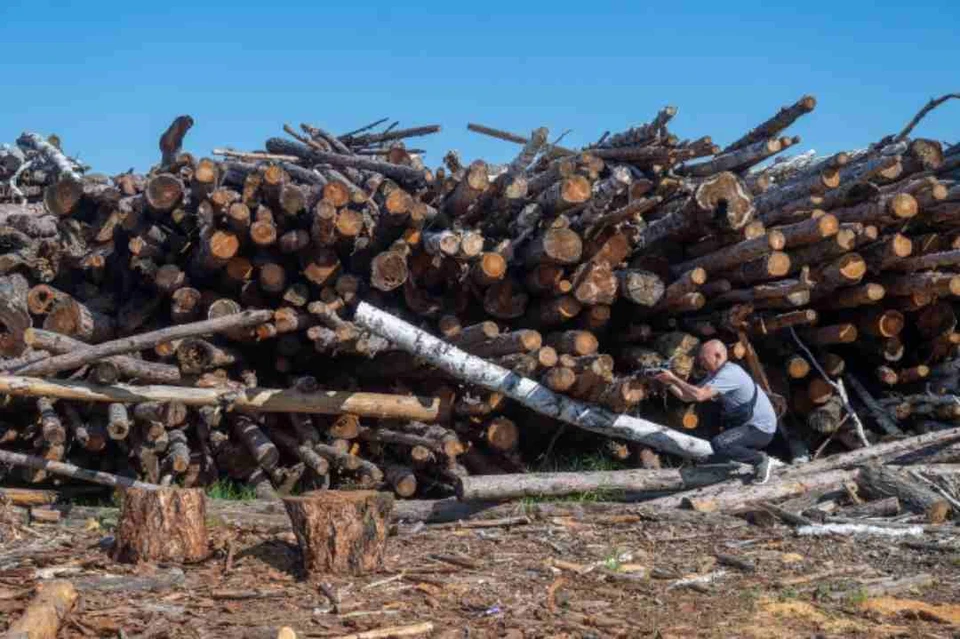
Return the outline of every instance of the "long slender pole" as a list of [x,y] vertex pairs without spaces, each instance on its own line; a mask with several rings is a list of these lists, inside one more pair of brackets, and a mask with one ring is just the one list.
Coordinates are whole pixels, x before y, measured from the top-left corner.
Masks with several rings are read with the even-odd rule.
[[603,408],[573,400],[553,392],[536,382],[465,352],[365,302],[359,302],[354,319],[355,323],[384,337],[399,347],[443,370],[457,378],[505,394],[533,410],[583,429],[608,436],[640,442],[657,449],[687,458],[700,458],[709,456],[713,452],[709,442],[679,432],[647,420],[622,414],[617,415]]
[[119,476],[104,472],[87,470],[72,464],[48,460],[38,457],[4,450],[0,450],[0,462],[42,470],[55,474],[113,487],[137,488],[151,490],[161,488],[157,485],[141,482],[125,477]]
[[335,391],[302,392],[288,389],[248,388],[237,391],[211,388],[198,388],[156,385],[99,385],[78,381],[34,378],[11,375],[0,375],[0,393],[18,396],[47,397],[101,403],[181,402],[189,406],[210,406],[227,405],[242,411],[321,414],[339,414],[348,413],[375,418],[395,418],[429,422],[436,421],[440,413],[440,401],[436,398],[361,392]]

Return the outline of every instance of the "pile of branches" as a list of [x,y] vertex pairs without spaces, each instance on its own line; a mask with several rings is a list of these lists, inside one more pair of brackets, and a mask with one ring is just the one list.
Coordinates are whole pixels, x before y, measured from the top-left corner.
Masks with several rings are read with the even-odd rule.
[[[161,161],[146,174],[96,175],[64,153],[59,140],[27,132],[0,153],[0,369],[1,449],[158,484],[206,485],[225,475],[271,493],[334,486],[389,487],[401,496],[452,494],[465,477],[519,472],[556,450],[595,446],[620,462],[652,468],[706,455],[718,427],[707,406],[685,404],[662,390],[648,373],[664,367],[695,380],[695,352],[704,339],[720,339],[779,406],[784,454],[814,456],[830,446],[857,449],[885,436],[947,428],[960,417],[955,299],[960,293],[960,147],[908,136],[934,101],[904,130],[859,151],[767,162],[800,141],[782,133],[817,104],[807,95],[722,149],[708,137],[682,141],[667,128],[678,109],[665,107],[651,121],[574,150],[550,142],[546,128],[522,136],[471,123],[469,129],[517,145],[510,163],[465,162],[453,151],[433,170],[406,140],[440,131],[440,126],[377,129],[383,121],[338,136],[308,124],[266,141],[262,150],[213,149],[214,160],[181,150],[193,118],[181,115],[160,138]],[[432,356],[353,316],[362,301],[458,347]],[[493,371],[482,383],[453,365],[462,350]],[[20,481],[49,482],[51,466],[16,471]],[[537,381],[535,394],[517,397],[517,379]],[[616,415],[635,416],[641,428],[623,428]],[[555,417],[594,434],[562,427]],[[502,368],[514,373],[490,383]]]

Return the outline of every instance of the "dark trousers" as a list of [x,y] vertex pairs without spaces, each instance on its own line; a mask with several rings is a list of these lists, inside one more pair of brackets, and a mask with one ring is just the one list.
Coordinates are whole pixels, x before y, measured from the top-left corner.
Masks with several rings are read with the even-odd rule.
[[746,425],[729,429],[710,440],[714,451],[714,460],[719,461],[736,461],[753,465],[757,465],[767,457],[762,451],[772,440],[775,434],[764,432],[750,425]]

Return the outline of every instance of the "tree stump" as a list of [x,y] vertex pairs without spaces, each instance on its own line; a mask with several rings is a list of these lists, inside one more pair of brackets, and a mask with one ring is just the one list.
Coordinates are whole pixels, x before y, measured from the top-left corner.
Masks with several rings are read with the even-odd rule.
[[379,569],[382,563],[390,513],[393,507],[393,499],[391,495],[374,491],[314,491],[303,495],[282,498],[303,555],[303,564],[308,575],[328,573],[345,574],[362,574]]
[[208,555],[208,537],[206,525],[206,505],[204,491],[200,489],[166,488],[154,490],[129,488],[124,493],[113,556],[116,561],[131,563],[154,561],[168,561],[189,563],[204,560]]

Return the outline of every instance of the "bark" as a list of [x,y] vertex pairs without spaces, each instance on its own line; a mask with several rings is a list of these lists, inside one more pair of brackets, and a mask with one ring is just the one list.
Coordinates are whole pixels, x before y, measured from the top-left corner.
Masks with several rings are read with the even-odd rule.
[[870,394],[859,380],[851,374],[846,374],[845,379],[853,392],[867,409],[877,425],[888,434],[900,434],[901,432],[895,421],[891,416]]
[[904,192],[886,196],[847,208],[836,208],[831,211],[841,223],[853,223],[874,224],[880,226],[885,226],[893,224],[901,224],[906,220],[916,216],[919,211],[919,206],[914,197]]
[[722,481],[731,477],[731,466],[718,465],[680,469],[581,472],[535,473],[466,477],[460,479],[457,485],[457,498],[463,501],[495,501],[528,497],[551,497],[599,491],[653,492],[660,491],[685,490]]
[[5,635],[11,639],[23,638],[32,639],[55,639],[59,634],[60,626],[73,610],[78,598],[77,589],[68,581],[45,581],[38,584],[36,593],[22,615],[8,627]]
[[743,148],[747,146],[773,137],[791,125],[799,118],[807,113],[812,112],[817,105],[816,97],[807,95],[799,99],[796,103],[782,108],[773,116],[756,127],[748,133],[726,147],[724,153]]
[[110,554],[115,560],[126,563],[157,562],[190,563],[202,561],[210,555],[206,519],[206,498],[202,489],[162,488],[151,490],[129,488],[124,493],[114,546]]
[[0,450],[0,461],[16,466],[41,470],[49,473],[113,487],[132,487],[148,489],[156,488],[157,486],[133,480],[129,478],[98,471],[90,471],[71,464],[57,461],[47,460],[43,458],[10,451]]
[[813,329],[807,329],[801,332],[801,335],[807,343],[819,346],[834,344],[850,343],[856,341],[858,333],[856,325],[844,323]]
[[791,266],[794,260],[789,254],[778,251],[773,251],[767,255],[739,265],[736,269],[723,273],[719,277],[738,284],[752,284],[776,279],[784,276],[791,272]]
[[867,271],[866,261],[858,253],[847,253],[839,258],[819,268],[813,275],[818,292],[825,291],[832,291],[837,288],[851,286],[859,283]]
[[536,331],[523,329],[497,335],[465,348],[471,353],[479,357],[488,358],[498,357],[511,354],[532,352],[540,348],[542,341],[540,333]]
[[952,273],[926,272],[904,275],[893,275],[885,277],[880,281],[888,295],[899,296],[910,296],[919,293],[927,293],[935,295],[952,296],[960,295],[960,276]]
[[708,443],[703,440],[674,433],[669,429],[645,420],[624,415],[617,416],[607,411],[559,396],[532,380],[518,377],[506,370],[483,361],[435,338],[404,322],[361,301],[357,309],[355,320],[358,324],[385,337],[399,347],[426,360],[457,378],[509,396],[531,409],[587,430],[632,441],[639,441],[653,447],[686,457],[706,457],[712,452]]
[[893,496],[845,508],[839,511],[839,516],[850,518],[862,518],[891,517],[900,514],[901,510],[899,499]]
[[778,251],[786,246],[785,236],[780,231],[772,230],[762,236],[737,243],[701,257],[671,266],[671,270],[676,276],[697,268],[702,268],[709,273],[714,273],[730,269],[738,264],[752,260],[774,251]]
[[755,315],[751,321],[751,331],[756,334],[767,335],[787,328],[815,324],[818,320],[818,315],[816,311],[809,309],[806,309],[774,315]]
[[791,252],[790,255],[793,272],[799,270],[802,266],[820,264],[842,255],[864,244],[875,241],[878,236],[877,227],[854,224],[848,225],[842,225],[837,234],[820,242]]
[[540,234],[531,241],[524,254],[524,262],[529,268],[542,263],[548,264],[569,265],[578,263],[582,255],[582,241],[579,235],[570,229],[564,228],[551,228]]
[[823,295],[814,299],[814,303],[825,308],[835,310],[853,308],[866,305],[876,304],[885,297],[885,290],[882,285],[874,283],[868,283],[863,285],[825,291]]
[[678,169],[678,173],[694,177],[707,177],[723,171],[729,171],[740,172],[760,163],[787,148],[790,144],[784,145],[779,138],[771,138],[731,149],[706,161],[693,164],[685,164]]
[[294,497],[285,497],[283,501],[303,556],[304,570],[313,578],[328,574],[349,574],[358,575],[376,571],[382,568],[387,532],[387,525],[393,506],[393,499],[390,495],[368,491],[341,492],[337,491],[320,491]]
[[28,297],[29,285],[24,277],[18,273],[0,277],[0,355],[7,357],[15,357],[22,354],[25,350],[24,332],[31,326],[32,322],[28,310]]
[[740,179],[731,173],[724,172],[705,180],[699,184],[693,194],[678,204],[672,205],[665,215],[649,224],[644,230],[640,232],[634,245],[634,252],[640,251],[661,240],[684,231],[699,222],[716,223],[722,228],[734,230],[742,228],[750,222],[754,214],[754,207],[752,197]]
[[780,232],[784,238],[785,246],[789,248],[817,243],[826,238],[836,235],[840,228],[840,224],[836,216],[829,213],[818,217],[812,217],[807,220],[773,229]]
[[[816,474],[805,474],[801,476],[788,478],[780,478],[761,485],[752,484],[735,488],[728,488],[724,493],[717,493],[716,489],[725,484],[719,484],[703,489],[692,491],[684,497],[680,497],[681,503],[687,507],[702,512],[712,512],[736,509],[748,504],[754,504],[799,496],[815,490],[828,490],[841,487],[845,482],[856,480],[859,470],[830,470]],[[649,503],[658,505],[663,502],[658,499]]]

